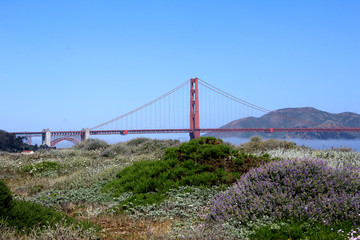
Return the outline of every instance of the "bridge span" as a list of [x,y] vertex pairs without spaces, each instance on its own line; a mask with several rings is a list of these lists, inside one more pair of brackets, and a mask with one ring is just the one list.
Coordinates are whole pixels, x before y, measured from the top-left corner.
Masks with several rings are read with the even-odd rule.
[[[150,102],[127,113],[92,128],[88,128],[77,131],[51,131],[48,129],[38,132],[13,132],[16,136],[25,138],[30,145],[32,137],[42,137],[42,143],[52,148],[58,143],[66,140],[75,143],[84,141],[92,135],[112,135],[145,134],[180,133],[188,133],[191,139],[198,138],[201,133],[218,133],[241,132],[269,133],[300,132],[360,132],[360,127],[328,126],[324,124],[315,123],[292,117],[274,113],[278,117],[291,121],[297,121],[299,126],[321,126],[314,128],[297,127],[293,128],[264,128],[260,127],[254,128],[227,128],[221,127],[230,122],[241,118],[252,117],[254,112],[248,112],[243,109],[254,111],[262,114],[271,112],[271,111],[243,100],[225,92],[197,78],[193,78]],[[203,101],[199,101],[200,86]],[[230,120],[225,118],[230,116]]]
[[[194,129],[141,129],[119,130],[91,130],[87,129],[78,131],[50,131],[49,129],[38,132],[11,132],[18,137],[23,137],[28,140],[34,137],[42,137],[42,143],[50,147],[54,147],[58,143],[62,141],[70,141],[76,143],[87,140],[91,135],[116,135],[139,134],[151,134],[174,133],[191,133]],[[268,133],[301,132],[355,132],[360,133],[360,128],[205,128],[203,129],[195,129],[196,132],[201,133],[218,133],[241,132]]]

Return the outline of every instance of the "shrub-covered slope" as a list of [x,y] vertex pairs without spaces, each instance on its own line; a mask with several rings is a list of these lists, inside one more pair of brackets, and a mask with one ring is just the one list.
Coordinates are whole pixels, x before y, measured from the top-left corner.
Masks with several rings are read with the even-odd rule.
[[118,198],[122,194],[129,194],[133,195],[122,204],[131,203],[143,205],[150,204],[162,201],[166,197],[166,193],[169,189],[181,186],[199,186],[210,187],[214,185],[228,184],[232,183],[251,168],[256,167],[271,160],[268,155],[256,156],[237,151],[233,149],[228,145],[223,143],[222,140],[211,137],[200,137],[199,139],[193,140],[182,144],[178,147],[168,148],[165,153],[163,159],[155,161],[141,161],[125,168],[117,174],[117,179],[107,184],[103,190],[114,192]]

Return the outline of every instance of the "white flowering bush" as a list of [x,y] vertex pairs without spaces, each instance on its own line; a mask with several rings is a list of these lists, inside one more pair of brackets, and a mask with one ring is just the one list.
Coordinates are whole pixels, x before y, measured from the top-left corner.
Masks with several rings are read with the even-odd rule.
[[[298,149],[285,149],[279,148],[277,149],[273,149],[266,152],[268,154],[272,157],[277,158],[284,159],[307,158],[315,158],[322,159],[327,161],[331,167],[342,168],[351,166],[360,167],[360,152],[345,151],[341,151],[332,149],[324,150],[320,150]],[[260,155],[264,152],[256,152],[257,155]]]

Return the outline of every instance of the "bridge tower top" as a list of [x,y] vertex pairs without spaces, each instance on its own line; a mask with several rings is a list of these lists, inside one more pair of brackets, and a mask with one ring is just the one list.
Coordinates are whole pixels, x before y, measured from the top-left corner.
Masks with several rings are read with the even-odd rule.
[[198,78],[194,78],[190,79],[190,128],[190,139],[196,139],[201,136],[200,135],[199,116],[199,97],[198,82]]

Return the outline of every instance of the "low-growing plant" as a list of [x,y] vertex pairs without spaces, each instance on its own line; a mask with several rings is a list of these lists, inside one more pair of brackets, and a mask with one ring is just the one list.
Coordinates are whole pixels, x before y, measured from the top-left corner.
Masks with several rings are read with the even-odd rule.
[[268,216],[275,220],[291,219],[295,219],[303,221],[314,220],[326,225],[333,224],[343,221],[352,221],[355,223],[360,223],[359,212],[360,214],[360,180],[359,169],[353,167],[349,168],[337,169],[329,167],[326,161],[315,159],[294,159],[292,160],[284,160],[277,162],[272,162],[260,167],[252,169],[246,174],[241,177],[236,183],[225,192],[219,195],[215,198],[210,206],[210,211],[208,217],[208,221],[231,222],[245,225],[249,222]]
[[250,141],[237,146],[236,145],[236,149],[247,152],[262,151],[266,151],[276,149],[298,149],[305,148],[299,146],[295,143],[291,141],[285,141],[277,139],[272,139],[264,140],[260,137],[259,136],[255,136],[250,138]]
[[19,232],[19,230],[13,227],[8,226],[5,220],[0,219],[0,239],[23,240],[32,240],[45,239],[49,240],[68,239],[77,239],[81,240],[96,239],[100,239],[100,235],[98,229],[94,228],[86,228],[77,224],[72,224],[70,225],[65,222],[61,222],[50,225],[45,225],[41,228],[35,227],[26,232]]
[[36,196],[32,197],[30,200],[34,202],[48,207],[52,207],[66,203],[73,203],[75,204],[87,202],[88,203],[99,203],[106,204],[114,201],[113,195],[110,193],[105,193],[101,191],[102,188],[105,184],[105,182],[98,182],[93,184],[89,187],[85,187],[76,189],[62,190],[56,190],[46,191],[41,193]]
[[44,161],[42,162],[30,165],[27,165],[22,168],[22,172],[25,173],[27,173],[33,175],[38,173],[42,173],[48,171],[56,171],[60,169],[60,164],[56,162]]
[[37,184],[33,186],[28,190],[28,195],[33,195],[40,192],[44,189],[44,185],[40,184]]
[[[301,157],[312,158],[314,157],[320,159],[326,160],[329,164],[329,166],[336,168],[341,168],[353,166],[360,168],[360,152],[350,152],[338,150],[331,149],[323,150],[312,150],[306,149],[300,148],[302,149],[274,149],[265,152],[274,158],[288,159],[292,159]],[[262,151],[258,151],[253,153],[256,155],[262,155],[263,153]]]
[[[166,196],[166,200],[160,204],[146,205],[148,206],[138,205],[127,206],[126,212],[135,218],[142,218],[142,217],[155,219],[162,218],[173,218],[184,219],[188,222],[193,223],[199,220],[199,213],[203,208],[204,206],[208,205],[213,197],[221,192],[221,188],[217,186],[209,188],[189,186],[179,186],[181,187],[171,189],[167,191]],[[115,207],[108,211],[116,211],[117,207]],[[129,198],[132,195],[128,195]]]
[[324,239],[341,240],[345,239],[345,232],[351,232],[354,226],[352,221],[338,222],[337,224],[329,225],[325,225],[318,222],[310,221],[301,221],[292,219],[283,221],[269,222],[268,224],[258,225],[254,225],[253,228],[252,234],[249,235],[249,239],[257,240],[268,239]]

